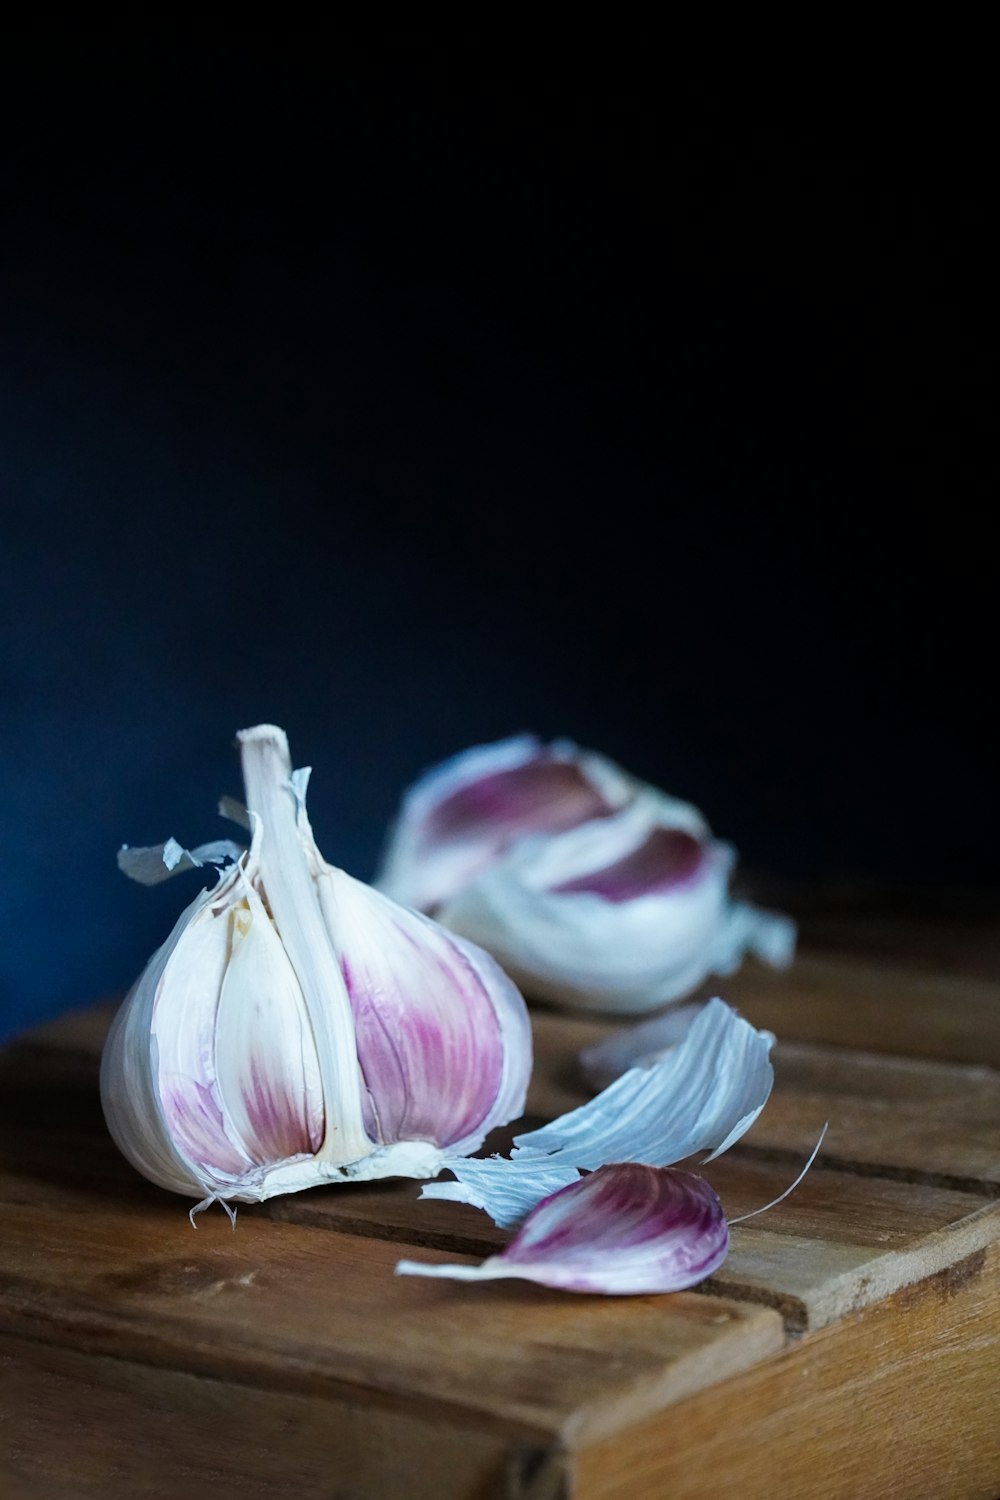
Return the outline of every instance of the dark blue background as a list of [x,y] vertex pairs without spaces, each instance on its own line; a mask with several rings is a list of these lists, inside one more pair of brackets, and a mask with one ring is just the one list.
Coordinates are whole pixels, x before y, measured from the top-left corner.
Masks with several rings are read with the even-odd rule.
[[10,47],[6,52],[0,366],[0,715],[0,983],[3,1029],[125,987],[196,887],[133,888],[115,870],[118,844],[217,837],[216,794],[238,789],[233,731],[265,718],[288,728],[297,762],[314,764],[312,816],[327,857],[369,875],[402,786],[427,764],[465,745],[525,728],[571,735],[700,805],[755,869],[791,877],[858,875],[905,885],[994,883],[995,764],[984,734],[992,694],[990,565],[973,506],[981,486],[973,427],[984,409],[976,102],[852,83],[849,93],[735,96],[709,69],[645,65],[641,47],[575,59],[468,58],[460,71],[383,58],[378,67],[305,39],[301,46]]

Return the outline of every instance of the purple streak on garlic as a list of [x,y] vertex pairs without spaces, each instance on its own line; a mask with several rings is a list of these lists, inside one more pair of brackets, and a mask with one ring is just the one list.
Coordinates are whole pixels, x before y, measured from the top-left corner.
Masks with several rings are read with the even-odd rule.
[[670,892],[696,881],[703,872],[710,856],[700,840],[684,829],[652,827],[642,841],[603,868],[594,869],[550,887],[551,895],[586,893],[596,895],[612,903],[628,902],[640,897]]
[[[512,1016],[523,1016],[516,990],[486,955],[471,956],[470,946],[425,917],[405,909],[341,872],[336,880],[329,925],[336,944],[343,933],[340,962],[354,1018],[359,1055],[370,1102],[365,1124],[385,1142],[419,1138],[443,1147],[482,1137],[484,1099],[492,1102],[500,1095],[508,1046],[514,1044],[523,1052],[531,1040],[520,1027],[515,1038],[504,1032],[496,997],[503,996],[503,1009]],[[441,1089],[442,1077],[452,1080],[446,1094]],[[363,941],[351,941],[350,933],[363,934]]]
[[[146,1177],[176,1191],[211,1199],[252,1201],[326,1182],[390,1176],[434,1176],[444,1160],[478,1148],[489,1130],[521,1113],[531,1064],[530,1030],[521,996],[488,955],[325,863],[316,847],[303,805],[308,772],[292,772],[284,733],[267,724],[239,735],[253,840],[249,851],[190,906],[126,999],[109,1036],[102,1062],[102,1098],[109,1127],[122,1150]],[[124,866],[146,881],[160,879],[157,858],[170,870],[200,861],[175,857],[180,847],[171,841],[160,850],[136,850]]]
[[547,746],[533,736],[523,735],[463,752],[426,773],[408,791],[386,849],[378,886],[399,902],[430,912],[495,862],[519,839],[535,834],[559,832],[613,812],[632,798],[635,783],[610,761],[562,740]]
[[703,1179],[675,1168],[660,1168],[629,1162],[606,1165],[547,1197],[532,1210],[506,1249],[477,1266],[401,1261],[397,1272],[461,1280],[526,1279],[560,1290],[617,1295],[663,1293],[692,1287],[716,1270],[728,1253],[728,1226],[718,1197]]

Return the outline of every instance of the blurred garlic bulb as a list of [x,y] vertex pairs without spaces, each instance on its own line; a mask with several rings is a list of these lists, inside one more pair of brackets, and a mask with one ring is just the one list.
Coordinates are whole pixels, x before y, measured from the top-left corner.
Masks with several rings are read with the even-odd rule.
[[[209,1201],[254,1201],[328,1182],[394,1176],[428,1177],[480,1146],[489,1130],[521,1114],[531,1065],[530,1029],[521,996],[489,955],[324,862],[316,847],[303,803],[309,771],[293,772],[284,731],[264,724],[239,734],[252,843],[212,890],[199,894],[134,986],[116,1018],[102,1058],[101,1090],[106,1119],[118,1146],[139,1171],[161,1186]],[[225,858],[232,846],[215,844],[187,853],[172,840],[160,850],[130,850],[119,857],[123,868],[149,883],[168,871]]]
[[792,922],[729,897],[734,851],[714,838],[698,810],[632,778],[604,758],[561,741],[548,748],[526,736],[469,751],[424,776],[405,797],[378,884],[399,900],[431,910],[446,927],[487,948],[530,996],[585,1010],[636,1014],[689,995],[710,974],[730,974],[749,950],[776,967],[790,963],[796,937]]
[[530,834],[559,832],[595,818],[604,818],[633,799],[638,784],[611,761],[561,740],[547,746],[532,735],[523,735],[466,750],[424,774],[405,794],[400,814],[386,846],[378,887],[403,904],[431,913],[493,864],[518,840]]

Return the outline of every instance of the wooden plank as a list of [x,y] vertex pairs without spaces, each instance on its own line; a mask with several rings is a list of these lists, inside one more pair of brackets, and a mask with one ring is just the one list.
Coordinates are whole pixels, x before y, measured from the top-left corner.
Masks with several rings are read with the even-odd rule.
[[[816,1168],[791,1197],[761,1218],[733,1228],[731,1254],[721,1269],[697,1290],[776,1307],[792,1332],[817,1328],[944,1268],[951,1262],[1000,1239],[1000,1206],[976,1195]],[[260,1211],[294,1222],[413,1241],[481,1256],[495,1252],[509,1237],[480,1212],[461,1205],[420,1201],[418,1184],[379,1184],[363,1189],[361,1196],[332,1190],[287,1197]],[[774,1199],[789,1183],[789,1171],[783,1164],[730,1155],[704,1168],[731,1218],[747,1213]]]
[[619,1438],[582,1448],[574,1464],[574,1500],[712,1500],[721,1495],[745,1500],[878,1500],[889,1496],[907,1500],[993,1500],[1000,1491],[1000,1301],[1000,1246],[993,1246],[874,1306],[806,1337],[782,1354],[673,1409],[668,1423],[647,1420]]
[[[733,1228],[729,1258],[703,1289],[763,1303],[780,1309],[790,1331],[814,1330],[884,1298],[1000,1241],[1000,1203],[982,1201],[981,1197],[915,1184],[862,1177],[825,1168],[811,1172],[791,1197],[766,1214]],[[784,1170],[767,1163],[728,1157],[706,1166],[705,1174],[719,1193],[728,1216],[735,1218],[767,1202],[782,1190]]]
[[880,1175],[942,1185],[995,1197],[1000,1189],[1000,1075],[994,1069],[874,1055],[837,1048],[780,1044],[776,1050],[776,1085],[774,1094],[748,1136],[747,1145],[758,1151],[807,1152],[815,1140],[818,1122],[831,1122],[822,1153],[827,1164]]
[[[810,1147],[824,1114],[833,1124],[819,1164],[794,1196],[765,1217],[735,1229],[732,1255],[707,1289],[778,1308],[790,1329],[814,1328],[938,1269],[955,1258],[992,1242],[998,1222],[976,1194],[989,1192],[1000,1139],[1000,1089],[994,1072],[823,1049],[779,1045],[777,1092],[749,1138],[752,1144],[706,1169],[733,1218],[779,1195]],[[43,1206],[55,1186],[78,1187],[84,1182],[112,1185],[120,1201],[158,1203],[163,1198],[136,1177],[107,1140],[95,1101],[94,1051],[59,1047],[23,1048],[9,1089],[0,1089],[0,1121],[9,1109],[19,1121],[17,1089],[27,1090],[36,1105],[55,1089],[59,1129],[44,1110],[36,1121],[37,1137],[18,1128],[6,1151],[0,1126],[0,1157],[33,1203]],[[481,1257],[495,1251],[506,1239],[481,1212],[459,1205],[420,1201],[418,1184],[396,1183],[315,1190],[241,1212],[280,1221]],[[543,1023],[536,1084],[539,1100],[573,1105],[585,1096],[566,1038],[593,1034],[593,1025],[550,1016]],[[974,1183],[972,1194],[932,1185],[940,1179]],[[76,1149],[82,1129],[94,1131],[84,1162]],[[850,1173],[830,1168],[838,1159],[847,1161]],[[944,1134],[936,1123],[945,1114],[950,1124]]]
[[520,1443],[466,1421],[458,1427],[444,1419],[341,1400],[268,1390],[0,1336],[0,1490],[5,1500],[201,1500],[264,1500],[293,1495],[299,1500],[386,1500],[390,1497],[437,1500],[444,1496],[486,1500],[555,1500],[558,1491],[544,1485],[545,1476],[564,1469],[558,1451]]
[[434,1412],[457,1422],[464,1413],[529,1438],[568,1434],[581,1426],[606,1432],[664,1407],[783,1346],[781,1320],[773,1310],[685,1294],[633,1299],[575,1298],[514,1282],[470,1286],[393,1276],[400,1246],[243,1215],[234,1234],[223,1217],[205,1217],[193,1231],[178,1198],[122,1205],[116,1194],[103,1198],[91,1187],[65,1188],[55,1202],[24,1201],[23,1181],[4,1195],[4,1242],[0,1282],[0,1329],[17,1336],[243,1383]]
[[[1000,1205],[985,1203],[978,1195],[839,1172],[819,1165],[791,1196],[766,1215],[734,1228],[732,1253],[720,1271],[701,1290],[777,1308],[791,1331],[817,1327],[927,1275],[1000,1237]],[[508,1237],[480,1212],[463,1205],[419,1200],[419,1183],[391,1182],[319,1189],[240,1209],[240,1225],[253,1217],[283,1222],[480,1258],[499,1249]],[[7,1161],[8,1171],[0,1173],[0,1203],[45,1208],[56,1192],[113,1194],[117,1202],[181,1217],[184,1204],[143,1182],[106,1142],[95,1156],[66,1170],[67,1141],[58,1135],[6,1143],[0,1131],[0,1163]],[[732,1153],[705,1168],[730,1218],[749,1213],[778,1196],[788,1184],[791,1172],[785,1164]]]
[[719,993],[756,1025],[773,1031],[781,1040],[829,1044],[877,1052],[1000,1067],[1000,986],[996,973],[937,972],[892,961],[803,949],[788,971],[776,972],[749,961],[737,973],[705,989]]

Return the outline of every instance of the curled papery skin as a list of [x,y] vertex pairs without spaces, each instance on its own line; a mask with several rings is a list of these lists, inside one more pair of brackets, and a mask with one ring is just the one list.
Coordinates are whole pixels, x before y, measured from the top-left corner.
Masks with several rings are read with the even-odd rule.
[[716,1270],[728,1253],[729,1231],[718,1197],[703,1179],[675,1168],[657,1168],[631,1162],[606,1165],[544,1199],[528,1216],[507,1248],[477,1266],[400,1262],[397,1272],[461,1280],[526,1279],[558,1290],[609,1295],[664,1293],[692,1287]]
[[421,1196],[465,1202],[485,1210],[503,1228],[519,1222],[544,1197],[586,1171],[618,1160],[666,1167],[703,1151],[716,1156],[728,1149],[750,1128],[768,1099],[774,1080],[769,1054],[774,1038],[770,1033],[757,1030],[717,997],[699,1012],[681,1041],[652,1066],[632,1068],[589,1102],[536,1130],[516,1136],[510,1157],[447,1161],[455,1181],[427,1184]]
[[620,812],[561,833],[524,839],[441,906],[438,915],[442,923],[488,949],[529,995],[576,1009],[610,1013],[642,1013],[687,995],[709,975],[733,972],[749,949],[779,965],[791,960],[795,927],[785,919],[731,900],[728,887],[734,855],[728,846],[711,839],[696,813],[654,793],[645,791]]
[[408,791],[386,847],[377,886],[402,903],[431,913],[501,857],[519,839],[534,834],[559,832],[589,820],[604,818],[633,798],[638,784],[608,759],[561,739],[548,746],[529,734],[469,749],[427,772]]
[[614,1032],[581,1051],[579,1059],[581,1071],[589,1084],[597,1091],[606,1087],[631,1068],[649,1068],[663,1060],[670,1051],[682,1041],[707,1002],[698,1000],[674,1005],[665,1011],[636,1024]]
[[328,865],[317,850],[305,812],[306,771],[293,773],[284,732],[266,724],[239,735],[253,836],[250,851],[206,845],[187,858],[174,840],[122,860],[124,869],[146,882],[212,857],[238,858],[219,883],[192,903],[129,994],[113,1026],[102,1061],[101,1089],[106,1118],[119,1147],[142,1173],[166,1188],[207,1199],[254,1201],[321,1183],[388,1176],[435,1176],[445,1160],[476,1149],[491,1129],[521,1114],[531,1065],[530,1029],[521,995],[490,957],[471,944]]

